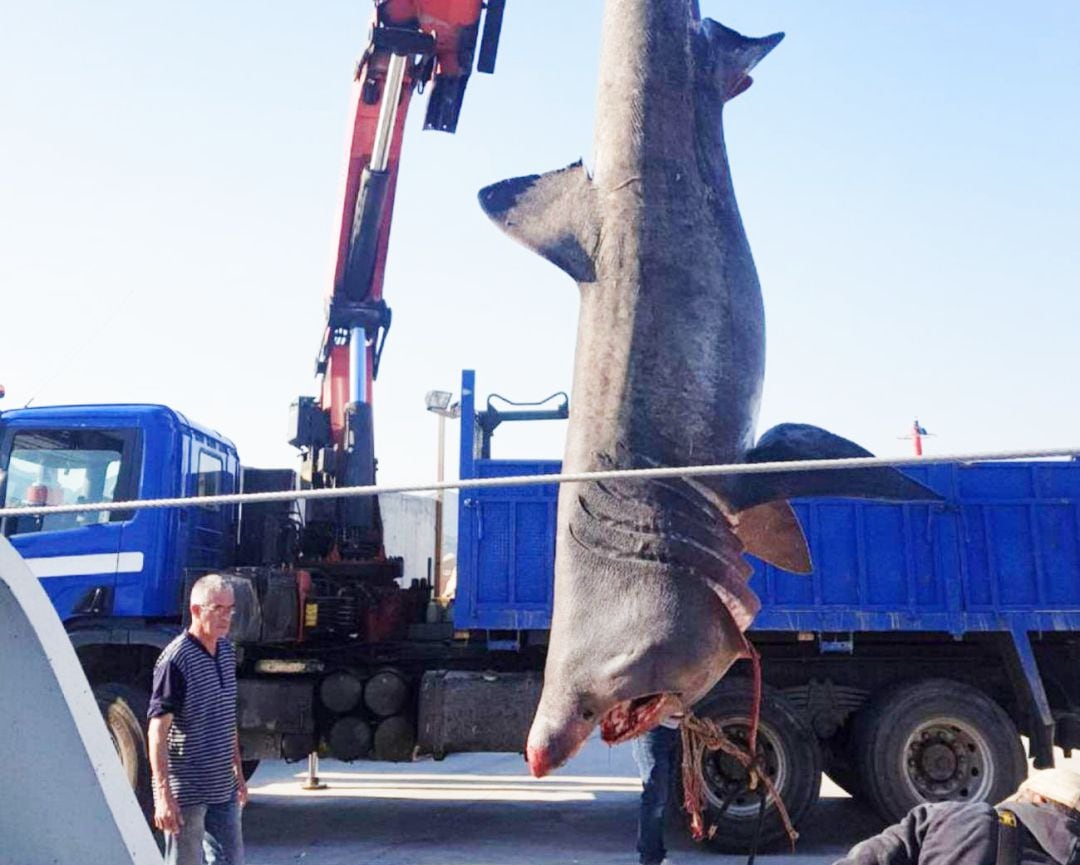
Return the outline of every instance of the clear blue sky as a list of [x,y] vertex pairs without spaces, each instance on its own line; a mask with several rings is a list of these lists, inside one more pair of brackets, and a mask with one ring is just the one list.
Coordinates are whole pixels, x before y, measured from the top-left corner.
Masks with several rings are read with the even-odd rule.
[[[753,36],[784,29],[788,38],[757,68],[754,87],[727,107],[726,126],[736,190],[762,282],[767,314],[768,360],[761,428],[786,420],[818,423],[884,454],[908,454],[911,443],[899,439],[916,415],[932,433],[928,452],[1071,445],[1080,442],[1080,410],[1072,385],[1080,370],[1080,255],[1080,5],[1070,2],[807,3],[803,0],[702,0],[703,12]],[[331,271],[352,68],[364,44],[371,3],[360,1],[152,4],[123,0],[42,2],[6,6],[0,31],[0,379],[9,393],[0,406],[95,401],[162,401],[232,437],[249,465],[291,465],[294,451],[285,444],[288,405],[297,394],[314,393],[313,367]],[[532,400],[569,386],[578,293],[566,276],[500,234],[480,213],[474,193],[489,182],[590,158],[601,3],[597,0],[509,0],[496,76],[473,76],[456,136],[421,131],[422,103],[413,104],[385,287],[395,315],[376,392],[377,445],[383,482],[422,481],[434,477],[435,422],[422,408],[426,389],[457,389],[461,367],[476,368],[480,391]],[[499,433],[496,452],[518,456],[560,454],[562,425]]]

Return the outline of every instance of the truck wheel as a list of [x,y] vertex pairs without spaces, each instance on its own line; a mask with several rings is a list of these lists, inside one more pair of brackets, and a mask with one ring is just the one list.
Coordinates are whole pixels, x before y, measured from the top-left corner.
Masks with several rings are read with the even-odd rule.
[[144,813],[149,818],[153,812],[153,803],[146,733],[143,725],[148,706],[148,697],[132,687],[117,683],[106,683],[93,686],[93,692],[111,738],[129,782]]
[[982,691],[963,683],[946,679],[929,679],[889,689],[873,699],[856,719],[856,748],[861,785],[871,805],[886,822],[896,822],[919,803],[949,800],[996,803],[1011,795],[1026,775],[1027,766],[1016,726],[1002,708]]
[[[822,758],[815,735],[783,697],[766,687],[763,695],[757,742],[758,754],[763,757],[771,781],[778,792],[794,826],[815,806],[821,786]],[[737,761],[718,751],[704,754],[701,769],[704,782],[704,819],[706,827],[715,826],[717,831],[703,843],[716,852],[746,852],[752,844],[757,831],[759,804],[757,793],[747,788],[745,771]],[[737,744],[746,746],[750,719],[751,689],[748,683],[731,681],[724,683],[694,709],[696,714],[718,723],[725,734]],[[788,839],[776,806],[769,799],[758,847],[763,849]],[[721,812],[722,805],[730,798],[730,804]]]

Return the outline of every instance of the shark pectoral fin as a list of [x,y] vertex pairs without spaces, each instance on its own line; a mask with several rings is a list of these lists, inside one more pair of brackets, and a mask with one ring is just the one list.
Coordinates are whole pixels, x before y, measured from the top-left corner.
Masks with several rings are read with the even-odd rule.
[[479,201],[486,214],[512,237],[558,266],[579,283],[593,282],[595,278],[593,255],[599,232],[593,201],[594,193],[591,179],[580,161],[560,170],[506,180],[483,188],[479,194]]
[[800,524],[792,508],[786,501],[779,500],[761,504],[737,513],[733,519],[733,530],[743,545],[746,552],[770,564],[787,571],[799,574],[809,574],[813,568],[810,553]]
[[[892,467],[780,472],[735,476],[726,481],[725,492],[731,505],[741,511],[765,502],[809,496],[828,496],[909,501],[941,501],[943,497]],[[848,458],[873,456],[870,452],[850,441],[818,427],[802,424],[782,424],[767,431],[745,457],[747,463]]]

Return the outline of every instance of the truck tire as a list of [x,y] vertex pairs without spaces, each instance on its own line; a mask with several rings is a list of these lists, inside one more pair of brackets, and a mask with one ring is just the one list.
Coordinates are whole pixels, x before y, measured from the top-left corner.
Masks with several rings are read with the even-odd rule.
[[951,800],[996,803],[1011,795],[1026,775],[1027,766],[1016,726],[1002,708],[978,688],[950,679],[928,679],[889,688],[876,697],[856,718],[855,743],[861,787],[873,808],[890,824],[899,820],[913,807],[924,802]]
[[154,813],[146,732],[144,726],[148,705],[148,697],[136,689],[120,683],[103,683],[92,686],[94,695],[127,778],[145,815],[149,818]]
[[[822,758],[815,735],[786,700],[772,689],[766,688],[763,694],[757,744],[759,754],[764,756],[770,779],[776,788],[792,822],[796,827],[817,802],[821,784]],[[745,772],[736,761],[720,752],[706,752],[701,765],[705,794],[703,815],[706,827],[715,826],[717,831],[703,842],[715,852],[746,852],[752,845],[757,830],[759,802],[756,793],[747,789]],[[732,681],[723,683],[694,709],[695,714],[718,723],[725,734],[737,743],[745,745],[749,729],[751,694],[750,683]],[[787,840],[786,830],[775,806],[771,800],[767,806],[758,849],[764,849]],[[735,797],[721,814],[722,803],[733,793]]]

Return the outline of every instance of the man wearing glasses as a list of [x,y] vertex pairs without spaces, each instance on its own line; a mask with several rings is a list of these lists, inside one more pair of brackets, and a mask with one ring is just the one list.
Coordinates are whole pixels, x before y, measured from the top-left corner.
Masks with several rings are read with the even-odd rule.
[[227,639],[235,597],[226,578],[212,573],[199,579],[192,588],[190,600],[191,626],[164,649],[155,666],[149,713],[149,739],[155,808],[154,824],[166,834],[166,865],[202,865],[204,861],[210,865],[245,865],[240,813],[248,798],[241,767],[236,718],[237,694],[235,650]]

